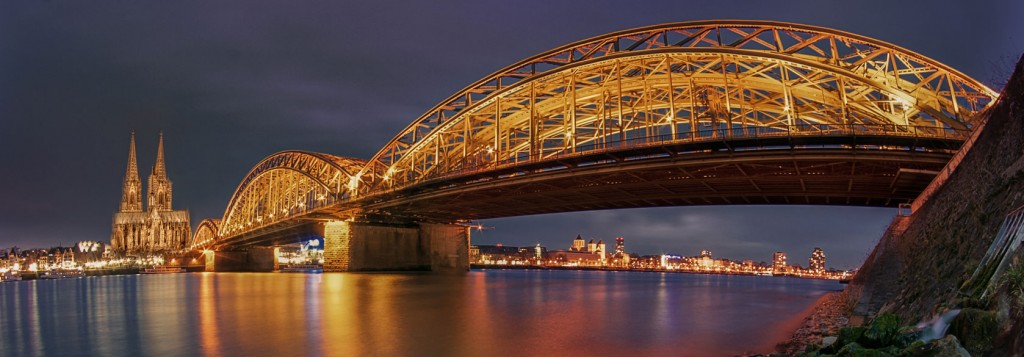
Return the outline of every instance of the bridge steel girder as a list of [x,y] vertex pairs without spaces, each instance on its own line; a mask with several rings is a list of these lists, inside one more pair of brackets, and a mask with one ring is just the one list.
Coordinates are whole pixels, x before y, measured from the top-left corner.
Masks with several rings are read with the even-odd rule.
[[219,219],[205,219],[198,225],[196,230],[191,239],[187,244],[188,250],[205,250],[215,244],[219,235],[219,227],[221,220]]
[[300,218],[296,218],[263,225],[245,232],[219,238],[216,243],[208,248],[215,250],[228,250],[243,246],[266,246],[281,245],[307,241],[314,238],[323,238],[323,225],[325,221]]
[[990,104],[997,93],[952,68],[903,48],[866,37],[826,28],[778,22],[725,20],[669,24],[622,31],[573,43],[521,61],[474,83],[434,107],[402,131],[365,165],[358,175],[358,196],[372,196],[412,188],[425,182],[590,151],[617,150],[624,145],[675,142],[717,141],[733,137],[835,132],[841,136],[856,132],[944,139],[952,137],[963,142],[973,124],[973,115]]
[[348,200],[350,194],[349,184],[365,162],[361,160],[341,157],[325,154],[300,151],[284,151],[265,158],[248,173],[236,189],[219,224],[217,239],[234,236],[313,213],[320,209]]
[[478,174],[424,184],[416,188],[379,196],[360,207],[367,213],[383,212],[424,222],[445,222],[454,217],[467,220],[574,211],[644,207],[731,204],[809,204],[895,206],[913,199],[950,158],[950,153],[809,148],[756,151],[740,151],[717,150],[674,155],[650,150],[645,159],[636,159],[646,155],[635,152],[604,155],[603,159],[615,163],[606,165],[590,164],[586,158],[558,161],[566,169],[550,170],[510,169],[485,175]]

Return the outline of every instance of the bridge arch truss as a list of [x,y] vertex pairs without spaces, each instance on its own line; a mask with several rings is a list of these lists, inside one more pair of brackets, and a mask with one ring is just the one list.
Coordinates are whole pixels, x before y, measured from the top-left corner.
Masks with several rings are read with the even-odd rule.
[[201,250],[206,249],[216,244],[219,237],[219,227],[221,220],[219,219],[205,219],[198,225],[196,230],[187,246],[189,250]]
[[991,104],[997,93],[950,67],[900,47],[866,37],[826,28],[778,22],[732,20],[668,24],[623,31],[572,43],[513,64],[474,83],[432,108],[403,130],[356,173],[353,186],[357,194],[370,196],[473,173],[599,153],[678,143],[731,142],[730,146],[760,146],[761,139],[808,136],[826,138],[820,143],[844,146],[848,139],[829,142],[828,138],[871,137],[904,139],[898,145],[872,144],[872,149],[938,151],[955,149],[976,125],[974,114]]
[[351,197],[350,187],[354,187],[353,181],[365,161],[325,154],[301,151],[284,151],[267,157],[250,170],[235,191],[219,224],[218,237],[233,236],[299,217],[322,208],[346,201]]

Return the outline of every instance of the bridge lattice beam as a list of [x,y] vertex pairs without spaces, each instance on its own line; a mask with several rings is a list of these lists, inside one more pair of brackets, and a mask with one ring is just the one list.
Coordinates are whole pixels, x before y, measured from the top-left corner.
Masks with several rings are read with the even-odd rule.
[[895,45],[862,36],[826,28],[778,22],[729,20],[668,24],[618,32],[573,43],[518,62],[476,82],[429,110],[387,144],[357,175],[360,195],[378,194],[468,170],[477,170],[504,163],[537,160],[575,151],[580,147],[669,135],[676,140],[698,140],[704,131],[762,128],[789,131],[807,124],[869,128],[888,124],[918,135],[949,136],[970,128],[972,114],[988,105],[997,94],[978,82],[945,65]]
[[327,207],[346,200],[350,197],[350,184],[364,162],[357,159],[344,158],[326,154],[297,151],[285,151],[267,157],[254,167],[241,182],[232,197],[222,219],[219,223],[218,236],[223,237],[235,235],[313,212],[320,208]]

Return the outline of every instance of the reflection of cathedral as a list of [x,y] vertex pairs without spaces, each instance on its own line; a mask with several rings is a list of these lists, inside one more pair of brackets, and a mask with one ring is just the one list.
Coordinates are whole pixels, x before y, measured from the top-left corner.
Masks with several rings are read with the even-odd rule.
[[167,177],[164,159],[163,141],[162,132],[160,136],[156,164],[152,169],[148,181],[147,210],[143,212],[142,203],[142,187],[137,167],[134,133],[132,131],[128,165],[124,180],[122,198],[119,211],[114,214],[111,241],[113,248],[116,252],[132,254],[183,249],[190,234],[189,212],[185,210],[172,210],[172,183]]

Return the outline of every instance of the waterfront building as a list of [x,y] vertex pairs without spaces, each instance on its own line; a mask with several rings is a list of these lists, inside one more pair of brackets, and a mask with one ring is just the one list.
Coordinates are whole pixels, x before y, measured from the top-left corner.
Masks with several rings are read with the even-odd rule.
[[594,267],[602,265],[602,261],[600,260],[600,256],[591,252],[568,250],[570,251],[558,250],[559,251],[548,252],[548,260],[558,265],[565,266],[589,266]]
[[809,260],[808,270],[820,274],[825,271],[825,255],[821,248],[815,247]]
[[682,256],[675,255],[664,254],[660,256],[660,260],[658,268],[665,269],[673,270],[677,270],[686,267],[686,261]]
[[711,251],[707,250],[702,250],[700,256],[696,260],[696,265],[705,270],[713,268],[721,265],[712,258]]
[[619,257],[619,264],[617,265],[624,267],[629,267],[631,264],[631,257],[629,253],[623,253],[617,257]]
[[[550,260],[567,259],[570,261],[577,260],[587,260],[585,261],[596,260],[601,265],[606,265],[608,261],[606,252],[607,252],[606,244],[601,240],[595,242],[592,238],[589,242],[585,242],[581,235],[577,235],[572,244],[568,252],[574,254],[563,254],[549,257]],[[594,257],[588,257],[585,259],[576,259],[576,253],[592,255]],[[563,251],[555,251],[559,253]]]
[[772,269],[774,274],[779,274],[787,272],[786,258],[786,254],[783,252],[775,252],[773,256],[773,264]]
[[123,183],[122,198],[119,209],[113,216],[111,243],[115,252],[123,254],[146,254],[164,251],[182,250],[191,232],[188,210],[172,210],[172,182],[168,179],[164,158],[163,136],[161,132],[159,139],[156,163],[152,168],[148,181],[148,191],[145,212],[142,205],[142,187],[137,165],[134,134],[133,130],[131,137],[128,163]]
[[573,242],[571,247],[570,248],[571,251],[583,251],[586,247],[586,243],[583,238],[579,235],[578,235]]
[[621,257],[625,254],[624,238],[620,236],[616,238],[615,256],[617,257]]

